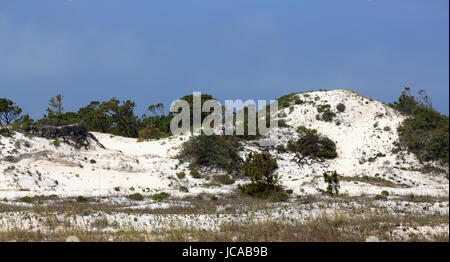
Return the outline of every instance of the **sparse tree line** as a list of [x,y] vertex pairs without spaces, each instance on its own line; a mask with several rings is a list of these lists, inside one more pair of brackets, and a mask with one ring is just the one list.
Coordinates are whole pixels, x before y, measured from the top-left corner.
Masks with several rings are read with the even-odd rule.
[[82,122],[86,125],[89,131],[108,133],[121,136],[145,139],[158,138],[166,136],[170,133],[170,124],[173,114],[164,114],[164,104],[160,103],[148,106],[148,112],[139,117],[134,113],[136,105],[132,100],[121,101],[116,98],[113,98],[107,101],[93,101],[84,107],[75,112],[64,112],[63,102],[64,96],[59,94],[49,100],[49,105],[43,117],[37,120],[31,119],[29,115],[27,114],[21,116],[22,109],[9,99],[4,98],[0,98],[0,114],[1,124],[4,128],[6,133],[10,133],[8,126],[18,130],[26,130],[30,125],[43,126],[41,125],[62,126]]

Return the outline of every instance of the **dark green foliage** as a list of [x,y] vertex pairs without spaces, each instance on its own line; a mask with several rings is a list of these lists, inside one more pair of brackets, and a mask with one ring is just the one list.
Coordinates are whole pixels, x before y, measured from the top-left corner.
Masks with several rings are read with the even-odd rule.
[[318,115],[316,115],[316,119],[319,120],[327,122],[331,122],[336,115],[337,114],[331,111],[331,106],[328,104],[323,104],[325,105],[320,105],[317,107]]
[[279,192],[277,191],[281,189],[279,187],[271,188],[266,184],[265,184],[261,182],[257,183],[250,183],[242,185],[238,184],[238,189],[243,193],[254,196],[260,198],[265,198],[269,196],[275,192]]
[[344,112],[346,108],[344,104],[343,103],[339,103],[336,107],[336,109],[340,112]]
[[188,188],[184,186],[179,186],[179,190],[182,192],[186,192],[185,193],[189,192]]
[[189,141],[185,142],[182,147],[179,157],[183,159],[188,159],[195,165],[215,166],[229,170],[238,169],[241,159],[238,153],[239,143],[236,137],[220,135],[213,135],[209,136],[202,134],[202,135],[191,137]]
[[57,137],[53,142],[53,145],[58,148],[60,145],[60,141]]
[[320,113],[324,112],[326,110],[330,110],[331,106],[328,104],[323,104],[325,105],[320,105],[317,107],[317,111]]
[[19,107],[12,101],[8,99],[4,98],[0,98],[0,126],[4,125],[7,134],[9,135],[10,133],[8,127],[12,122],[13,121],[19,117],[23,110]]
[[280,109],[286,108],[290,106],[295,103],[296,104],[301,104],[300,100],[297,97],[297,93],[290,93],[292,94],[285,95],[279,98],[278,101],[278,105]]
[[382,196],[389,196],[389,192],[385,190],[384,189],[381,193]]
[[337,157],[336,147],[335,143],[327,137],[320,136],[315,129],[309,129],[303,126],[297,127],[297,131],[299,134],[299,139],[296,141],[289,141],[287,147],[289,151],[298,152],[304,157],[320,158],[327,159],[331,159]]
[[251,179],[253,183],[262,183],[268,186],[268,188],[273,188],[277,182],[277,175],[274,174],[274,172],[278,167],[276,160],[271,157],[269,153],[265,152],[264,153],[256,154],[250,153],[243,164],[241,169],[242,169],[243,174]]
[[270,198],[272,200],[270,201],[277,202],[284,202],[288,200],[289,196],[286,192],[280,191],[278,192],[276,192],[272,194]]
[[449,158],[449,118],[432,109],[430,100],[422,91],[418,93],[422,95],[422,99],[417,99],[409,94],[409,89],[405,89],[397,102],[391,105],[395,108],[408,115],[408,116],[398,128],[400,144],[415,154],[421,161],[432,161],[439,160],[444,164],[448,164]]
[[185,172],[180,172],[176,174],[176,175],[178,179],[182,179],[186,176]]
[[[216,100],[212,95],[206,94],[201,94],[200,99],[201,102],[200,103],[201,109],[200,107],[201,113],[201,122],[211,113],[209,112],[203,112],[202,109],[204,102],[208,101],[209,100]],[[185,101],[189,104],[190,110],[190,121],[191,129],[193,126],[193,102],[194,96],[192,95],[186,95],[179,99]]]
[[161,201],[169,197],[169,194],[164,192],[160,192],[162,193],[155,194],[152,196],[152,200],[157,201]]
[[20,201],[23,202],[28,203],[32,203],[34,202],[34,198],[27,196],[20,198]]
[[78,196],[76,199],[77,202],[86,202],[87,200],[88,199],[83,196]]
[[132,194],[128,195],[128,198],[131,200],[136,201],[140,201],[144,200],[144,198],[141,194],[137,193]]
[[217,179],[221,182],[220,183],[227,185],[234,184],[235,180],[228,175],[220,175],[218,177],[217,175]]
[[286,152],[287,151],[284,145],[282,144],[280,144],[276,146],[276,150],[279,152]]
[[325,192],[331,195],[335,195],[339,194],[339,187],[340,189],[339,180],[339,176],[336,171],[334,171],[329,174],[326,172],[323,173],[323,175],[325,183],[327,183],[327,187]]
[[278,122],[278,127],[290,127],[286,122],[284,119],[279,119]]
[[[282,192],[282,188],[278,184],[278,176],[274,172],[278,167],[275,159],[272,158],[269,153],[265,152],[263,153],[255,154],[251,153],[247,158],[245,162],[242,166],[242,171],[245,176],[249,177],[252,181],[251,183],[242,185],[238,185],[238,189],[243,193],[262,198],[270,197],[278,192]],[[281,200],[280,195],[274,197],[274,199]]]
[[190,174],[193,178],[197,179],[200,179],[201,178],[201,174],[196,170],[192,170],[191,172],[190,170]]

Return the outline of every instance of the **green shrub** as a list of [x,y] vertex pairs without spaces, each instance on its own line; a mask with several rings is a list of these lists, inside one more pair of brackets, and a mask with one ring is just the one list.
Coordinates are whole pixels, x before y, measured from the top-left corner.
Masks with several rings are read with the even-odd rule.
[[182,179],[186,176],[185,172],[178,172],[180,173],[176,173],[176,175],[178,179]]
[[60,145],[60,141],[57,137],[53,142],[53,144],[57,149]]
[[278,181],[278,176],[274,172],[278,167],[276,160],[271,157],[269,153],[264,152],[256,154],[250,153],[246,160],[241,168],[243,174],[251,179],[251,183],[242,185],[238,185],[238,189],[242,192],[254,196],[264,198],[269,196],[274,193],[282,191],[280,187],[277,185]]
[[95,164],[96,162],[96,160],[92,159],[90,161],[91,164]]
[[422,100],[418,99],[411,95],[409,88],[405,88],[397,102],[390,105],[408,116],[398,128],[399,140],[402,147],[406,148],[417,156],[419,160],[426,161],[434,161],[438,160],[443,164],[448,164],[449,160],[449,118],[432,109],[431,102],[422,89],[418,94],[422,95]]
[[336,107],[336,109],[340,112],[344,112],[346,108],[344,104],[343,103],[339,103]]
[[196,170],[192,170],[191,172],[190,170],[190,174],[193,178],[197,179],[200,179],[201,178],[201,174]]
[[278,127],[290,127],[286,122],[284,119],[279,119],[278,122]]
[[238,189],[243,193],[257,197],[262,198],[268,197],[272,192],[273,190],[268,185],[261,182],[257,183],[251,183],[242,185],[238,184]]
[[159,138],[167,137],[167,134],[163,132],[154,125],[155,124],[149,123],[146,127],[138,131],[138,137],[137,141],[139,142],[144,141],[150,139],[161,139]]
[[325,183],[327,183],[327,187],[325,192],[331,195],[335,195],[339,194],[339,187],[340,189],[339,180],[339,176],[336,171],[334,171],[330,174],[329,174],[326,172],[323,173],[323,175]]
[[157,201],[161,201],[167,198],[168,196],[169,198],[169,194],[164,192],[160,192],[162,193],[155,194],[152,196],[152,200]]
[[387,197],[383,195],[377,195],[373,198],[376,200],[387,200]]
[[136,193],[128,195],[128,198],[131,200],[137,201],[141,201],[145,199],[144,198],[140,193]]
[[266,185],[271,189],[277,182],[278,176],[274,172],[278,167],[276,160],[271,157],[269,153],[265,152],[256,154],[252,153],[249,154],[241,168],[244,175],[250,178],[253,183],[262,183]]
[[88,199],[82,196],[78,196],[76,199],[77,202],[86,202],[87,200]]
[[187,192],[185,193],[189,192],[188,188],[185,186],[180,186],[179,189],[181,192]]
[[284,145],[282,144],[280,144],[276,146],[276,150],[279,152],[286,152],[287,151]]
[[381,193],[382,196],[387,196],[385,197],[389,196],[389,192],[385,190],[384,189]]
[[238,151],[239,149],[239,143],[237,138],[232,136],[214,135],[209,136],[202,134],[202,135],[191,137],[189,141],[185,142],[179,155],[179,158],[191,160],[194,165],[215,166],[220,168],[224,168],[228,170],[237,170],[241,161]]
[[219,198],[215,195],[211,195],[210,198],[212,201],[217,201],[218,199]]
[[309,129],[303,126],[299,126],[297,130],[299,137],[298,141],[289,141],[287,147],[289,151],[298,152],[304,157],[331,159],[337,157],[336,147],[335,143],[330,139],[328,137],[320,136],[315,129]]
[[114,189],[117,193],[118,192],[120,191],[120,187],[114,187]]
[[20,201],[23,202],[28,203],[32,203],[34,202],[34,198],[27,196],[20,198]]
[[280,192],[276,192],[272,194],[270,198],[272,200],[270,201],[277,202],[284,202],[288,200],[289,196],[286,192],[278,191]]
[[220,175],[217,177],[219,181],[223,184],[227,185],[234,184],[235,182],[235,180],[228,175]]

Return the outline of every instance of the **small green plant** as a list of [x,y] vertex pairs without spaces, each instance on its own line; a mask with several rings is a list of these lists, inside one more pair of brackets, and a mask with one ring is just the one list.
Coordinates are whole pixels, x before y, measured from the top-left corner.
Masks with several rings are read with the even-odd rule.
[[336,109],[340,112],[344,112],[346,108],[344,104],[343,103],[339,103],[336,107]]
[[301,157],[306,157],[327,159],[331,159],[337,156],[336,148],[336,144],[332,140],[327,137],[319,135],[316,129],[309,129],[303,126],[299,126],[297,129],[299,136],[299,140],[295,141],[290,140],[287,147],[289,151],[297,152],[300,153]]
[[181,192],[185,192],[185,193],[189,192],[188,188],[185,186],[180,186],[179,189]]
[[386,196],[386,197],[389,196],[389,192],[385,190],[384,189],[381,193],[381,195]]
[[76,199],[77,202],[86,202],[87,200],[88,199],[83,196],[78,196]]
[[211,195],[210,198],[212,201],[217,201],[218,199],[219,198],[215,195]]
[[235,180],[228,175],[220,175],[217,177],[220,182],[221,183],[227,185],[234,184],[235,182]]
[[91,164],[96,164],[97,163],[96,160],[92,159],[90,161]]
[[373,198],[376,200],[387,200],[387,197],[383,195],[377,195]]
[[278,191],[280,192],[276,192],[271,195],[270,200],[274,202],[284,202],[288,200],[289,196],[286,192]]
[[20,201],[23,202],[28,203],[32,203],[34,202],[34,198],[27,196],[20,198]]
[[61,142],[60,141],[57,137],[53,142],[53,144],[57,149],[59,147]]
[[280,144],[276,146],[276,150],[279,152],[286,152],[287,151],[284,145],[282,144]]
[[178,179],[182,179],[186,176],[185,172],[178,172],[180,173],[176,173],[176,175]]
[[169,194],[164,192],[160,192],[162,193],[155,194],[152,196],[152,200],[157,201],[161,201],[167,198],[168,196],[169,198]]
[[117,193],[118,192],[120,191],[120,187],[114,187],[114,189]]
[[131,200],[136,201],[140,201],[144,200],[144,197],[139,193],[136,193],[128,195],[128,198]]
[[340,189],[339,180],[339,176],[336,171],[334,171],[329,174],[326,172],[323,173],[324,180],[327,185],[325,192],[331,195],[335,195],[339,194],[339,187]]
[[190,171],[191,178],[192,177],[196,179],[200,179],[201,178],[201,174],[196,170],[194,170]]

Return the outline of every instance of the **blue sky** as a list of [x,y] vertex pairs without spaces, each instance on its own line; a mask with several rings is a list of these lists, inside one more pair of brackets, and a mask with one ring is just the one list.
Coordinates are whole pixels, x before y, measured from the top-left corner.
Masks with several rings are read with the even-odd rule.
[[106,100],[112,97],[134,100],[138,105],[137,112],[142,114],[148,105],[163,101],[167,106],[173,100],[196,91],[212,94],[222,101],[226,99],[274,99],[288,93],[319,89],[347,88],[369,97],[387,102],[396,100],[404,86],[410,86],[415,91],[426,89],[438,111],[448,115],[449,101],[449,2],[445,0],[344,0],[340,1],[260,0],[225,1],[197,0],[164,1],[136,0],[131,1],[117,0],[0,0],[0,96],[12,99],[34,118],[42,116],[50,98],[60,92],[65,95],[65,111],[75,110],[93,100]]

